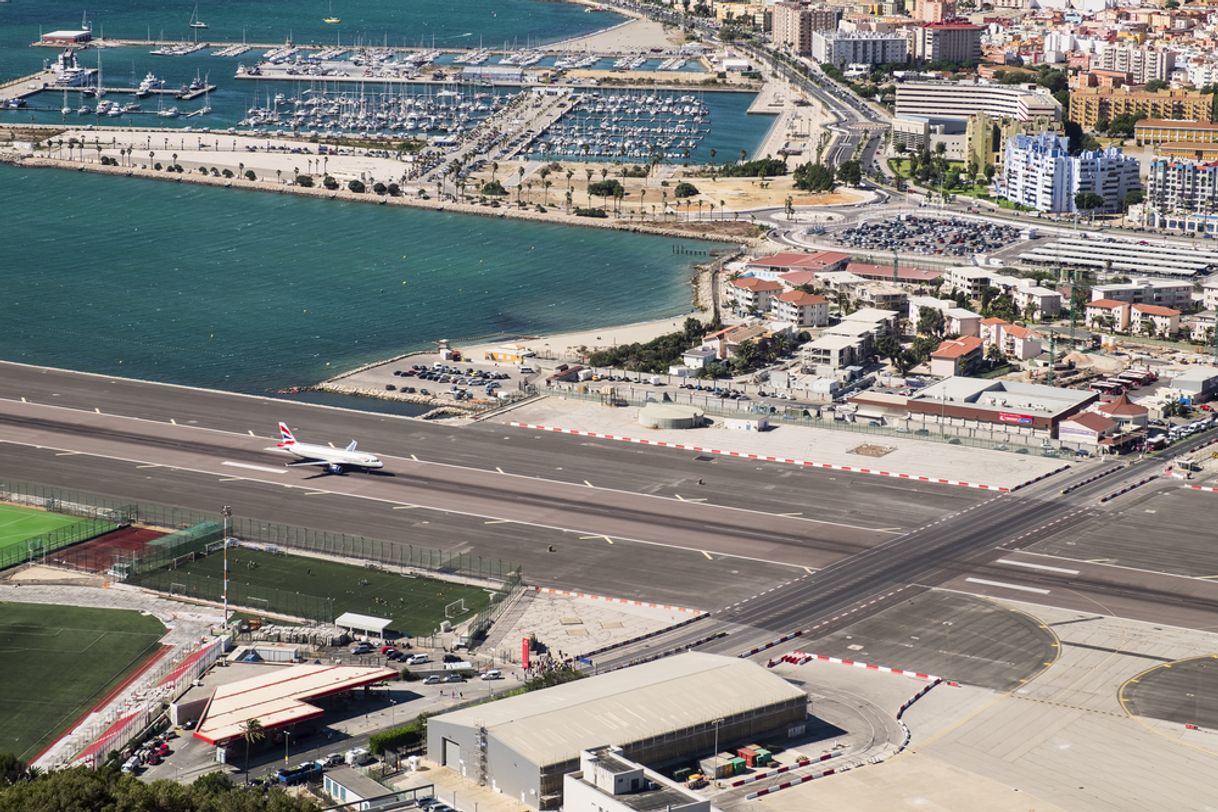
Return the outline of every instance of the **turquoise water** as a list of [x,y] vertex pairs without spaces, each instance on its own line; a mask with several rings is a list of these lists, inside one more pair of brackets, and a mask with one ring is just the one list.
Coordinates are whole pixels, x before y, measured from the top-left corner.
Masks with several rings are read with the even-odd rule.
[[[361,38],[370,44],[400,46],[470,47],[482,42],[488,47],[554,41],[582,35],[619,23],[625,18],[611,13],[585,13],[584,7],[551,0],[198,0],[198,15],[210,28],[198,32],[200,41],[233,41],[282,42],[290,36],[298,43],[351,43]],[[44,31],[79,28],[83,10],[97,33],[112,38],[196,39],[189,24],[194,8],[193,0],[96,0],[84,4],[62,0],[14,0],[0,4],[0,76],[24,75],[41,68],[42,60],[55,56],[52,50],[27,47]],[[343,23],[329,26],[321,21],[331,12]]]
[[4,298],[0,300],[0,358],[247,392],[313,383],[354,365],[429,346],[436,339],[563,331],[677,315],[690,307],[689,268],[700,257],[674,253],[674,248],[703,252],[714,246],[704,242],[529,222],[69,172],[0,166],[0,222],[4,223]]

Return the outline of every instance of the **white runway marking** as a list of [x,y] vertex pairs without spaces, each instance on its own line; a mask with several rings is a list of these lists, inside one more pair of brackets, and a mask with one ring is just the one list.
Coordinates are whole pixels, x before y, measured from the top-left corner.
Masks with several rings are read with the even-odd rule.
[[221,465],[269,473],[282,474],[286,472],[286,469],[247,463],[231,461],[224,461]]
[[1045,595],[1050,593],[1050,590],[1013,584],[969,577],[966,582],[980,585],[997,587]]
[[996,563],[1013,566],[1023,567],[1031,569],[1053,572],[1072,575],[1079,575],[1078,570],[1064,568],[1012,560],[1003,558],[1005,559],[998,559]]

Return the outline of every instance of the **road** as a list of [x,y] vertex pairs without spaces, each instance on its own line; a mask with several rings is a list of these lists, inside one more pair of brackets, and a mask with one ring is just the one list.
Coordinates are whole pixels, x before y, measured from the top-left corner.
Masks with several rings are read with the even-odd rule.
[[[379,415],[15,365],[0,365],[0,475],[212,512],[221,504],[233,504],[241,515],[495,557],[519,563],[535,583],[712,609],[710,618],[641,645],[614,652],[605,662],[621,664],[691,645],[714,633],[706,648],[734,652],[796,629],[832,630],[928,588],[945,585],[975,591],[1029,590],[1006,595],[1076,608],[1117,605],[1124,616],[1189,626],[1218,626],[1218,583],[1097,566],[1055,572],[1053,567],[1016,571],[1022,586],[1011,587],[1012,571],[995,562],[1034,542],[1045,532],[1105,523],[1112,515],[1096,499],[1159,469],[1154,458],[1131,464],[1095,482],[1061,493],[1115,462],[1092,463],[1007,496],[811,471],[507,429],[493,424],[456,428]],[[349,435],[386,456],[389,475],[330,477],[281,468],[268,431],[280,416],[309,439],[345,441]]]

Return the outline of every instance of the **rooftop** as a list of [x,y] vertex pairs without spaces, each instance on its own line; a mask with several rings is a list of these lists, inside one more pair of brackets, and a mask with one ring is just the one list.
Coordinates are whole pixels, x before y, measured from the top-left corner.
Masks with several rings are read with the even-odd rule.
[[760,292],[765,291],[776,291],[782,289],[782,285],[776,281],[747,276],[732,280],[731,284],[736,287],[742,289]]
[[1132,309],[1146,315],[1168,317],[1181,315],[1180,311],[1175,309],[1151,304],[1136,303],[1132,305]]
[[800,290],[790,290],[779,294],[777,298],[781,301],[790,303],[799,306],[806,306],[824,304],[828,304],[828,300],[824,296]]
[[942,403],[958,403],[995,411],[1009,411],[1014,410],[1046,416],[1056,415],[1084,405],[1097,399],[1097,395],[1090,392],[1022,382],[984,379],[960,376],[953,376],[926,387],[909,398],[909,402]]
[[1126,417],[1135,417],[1144,416],[1150,413],[1148,409],[1129,400],[1127,394],[1123,394],[1114,400],[1100,403],[1095,407],[1095,411],[1111,416]]
[[194,733],[194,737],[213,744],[240,737],[244,723],[257,718],[266,730],[321,716],[324,711],[306,701],[398,677],[398,671],[385,668],[368,668],[322,665],[294,665],[273,669],[262,675],[219,686],[212,696]]
[[1068,419],[1071,422],[1080,425],[1089,430],[1100,434],[1110,432],[1118,428],[1118,423],[1111,419],[1095,412],[1084,412],[1073,416]]
[[1111,309],[1120,309],[1129,306],[1127,302],[1108,299],[1098,299],[1086,303],[1086,308]]
[[740,714],[757,707],[807,698],[803,692],[755,663],[737,658],[691,652],[521,695],[436,716],[433,721],[482,728],[522,758],[538,765],[551,765],[577,758],[580,751],[610,743],[624,745],[675,731],[708,724],[711,720]]
[[969,354],[980,350],[982,346],[982,340],[975,336],[966,336],[956,339],[943,341],[936,350],[931,353],[931,357],[937,359],[956,359],[964,357]]

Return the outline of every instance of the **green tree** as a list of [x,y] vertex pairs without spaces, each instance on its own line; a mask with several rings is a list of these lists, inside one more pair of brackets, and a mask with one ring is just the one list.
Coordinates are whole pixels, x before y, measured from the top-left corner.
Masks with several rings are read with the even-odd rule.
[[295,181],[297,185],[306,188],[310,188],[314,186],[314,181],[312,177],[307,175],[297,175]]
[[945,317],[943,311],[936,308],[926,307],[919,307],[916,329],[918,334],[942,339],[945,329]]
[[252,745],[259,743],[265,739],[266,733],[259,719],[252,718],[241,724],[240,729],[240,735],[245,744],[245,763],[244,770],[246,779],[248,782],[249,768],[249,758]]
[[1092,211],[1105,207],[1105,199],[1100,195],[1093,192],[1077,192],[1074,197],[1074,203],[1077,210],[1084,211]]
[[678,199],[690,198],[700,194],[699,190],[692,183],[681,181],[674,189],[673,195]]
[[849,186],[855,187],[858,186],[862,179],[862,168],[859,160],[850,160],[844,162],[837,167],[836,173],[837,179]]
[[254,170],[247,170],[244,174],[245,179],[249,181],[254,181],[257,179]]
[[505,196],[508,194],[506,190],[499,181],[492,179],[481,187],[481,194],[487,196]]
[[366,188],[363,182],[357,179],[353,179],[347,183],[348,190],[354,193],[361,194],[365,192]]
[[794,172],[794,181],[796,188],[806,191],[817,192],[831,191],[836,186],[836,180],[833,168],[819,163],[806,163],[796,168]]
[[1135,205],[1142,203],[1144,199],[1144,193],[1140,190],[1136,190],[1128,193],[1122,202],[1124,210],[1128,211],[1129,208]]
[[332,191],[338,189],[339,185],[337,180],[331,176],[326,175],[323,180],[323,187]]

